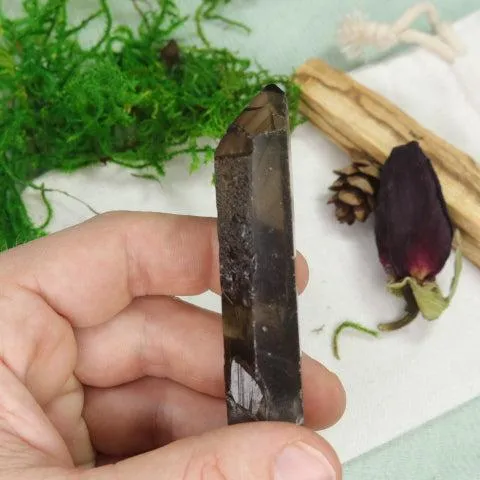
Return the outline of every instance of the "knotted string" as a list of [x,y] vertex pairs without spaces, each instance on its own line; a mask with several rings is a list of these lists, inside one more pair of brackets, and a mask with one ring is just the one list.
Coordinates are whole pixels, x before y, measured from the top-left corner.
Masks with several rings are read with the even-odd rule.
[[[368,20],[365,15],[357,11],[347,16],[341,26],[339,32],[339,40],[343,53],[349,58],[358,58],[363,56],[367,46],[372,46],[384,52],[400,44],[416,44],[440,56],[446,61],[452,63],[461,54],[466,51],[449,23],[442,22],[434,5],[429,2],[422,2],[410,8],[393,24],[375,22]],[[412,23],[422,15],[426,15],[430,25],[435,34],[430,34],[411,28]]]
[[[408,9],[397,21],[391,24],[371,21],[363,14],[357,11],[347,16],[340,27],[338,38],[341,49],[346,57],[352,59],[364,57],[366,48],[370,46],[382,51],[387,51],[401,44],[407,44],[416,45],[425,49],[438,56],[448,63],[469,104],[473,107],[480,117],[480,62],[474,61],[466,55],[467,51],[450,23],[441,20],[439,13],[433,4],[429,2],[422,2]],[[412,28],[412,24],[422,15],[426,16],[433,33],[426,33]]]

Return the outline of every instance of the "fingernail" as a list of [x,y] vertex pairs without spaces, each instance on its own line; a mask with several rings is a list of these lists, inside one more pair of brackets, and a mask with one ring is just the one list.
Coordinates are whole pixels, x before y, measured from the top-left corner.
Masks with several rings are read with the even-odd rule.
[[325,456],[321,452],[302,442],[298,442],[286,446],[279,454],[276,460],[274,474],[274,480],[336,480],[336,473],[333,467]]

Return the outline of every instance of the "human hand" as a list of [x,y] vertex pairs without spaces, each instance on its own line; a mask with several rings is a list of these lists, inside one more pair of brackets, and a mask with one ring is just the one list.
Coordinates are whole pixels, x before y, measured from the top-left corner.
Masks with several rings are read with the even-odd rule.
[[[341,479],[341,467],[331,447],[310,429],[322,429],[336,422],[345,408],[345,393],[337,377],[308,356],[302,359],[306,427],[270,422],[226,426],[226,410],[224,398],[222,325],[220,316],[174,298],[199,294],[209,289],[220,292],[216,223],[211,219],[142,213],[113,213],[102,215],[80,225],[0,254],[0,480],[74,479],[79,480],[181,480],[295,480]],[[298,255],[297,272],[299,291],[305,287],[308,273],[305,261]]]

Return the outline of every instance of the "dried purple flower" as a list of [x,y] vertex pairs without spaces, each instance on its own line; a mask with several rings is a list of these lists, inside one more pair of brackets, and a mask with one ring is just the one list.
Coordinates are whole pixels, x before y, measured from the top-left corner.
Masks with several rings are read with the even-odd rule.
[[461,268],[461,254],[458,248],[455,265],[455,273],[448,296],[444,297],[435,281],[435,277],[443,268],[450,254],[453,242],[454,232],[438,178],[430,162],[416,141],[394,148],[381,171],[379,188],[376,201],[375,222],[375,234],[380,261],[391,278],[388,287],[392,293],[403,296],[406,302],[405,316],[393,322],[379,325],[380,330],[394,330],[402,327],[414,320],[420,311],[427,320],[433,320],[439,317],[448,306],[457,286]]
[[[403,297],[405,301],[405,312],[400,318],[392,322],[379,324],[378,329],[382,331],[396,330],[407,325],[415,319],[420,312],[426,320],[435,320],[448,308],[457,288],[462,267],[461,242],[459,233],[454,231],[448,212],[439,181],[430,161],[423,152],[418,142],[412,142],[394,148],[381,170],[379,186],[376,198],[375,221],[375,235],[380,260],[389,276],[388,290],[397,296]],[[454,236],[456,241],[455,271],[448,296],[444,296],[435,280],[436,275],[442,270],[451,252]],[[338,337],[342,330],[350,328],[375,336],[376,332],[357,323],[346,321],[338,326],[333,337],[333,354],[338,358]]]
[[[411,142],[393,149],[381,170],[379,187],[376,198],[375,221],[375,236],[380,261],[390,277],[387,289],[395,295],[403,297],[405,301],[405,312],[402,317],[392,322],[379,324],[378,329],[382,331],[397,330],[409,324],[421,313],[426,320],[435,320],[448,308],[457,288],[462,268],[461,240],[458,232],[454,232],[440,184],[430,161],[423,152],[418,142]],[[451,281],[449,294],[445,297],[435,281],[435,277],[443,268],[451,252],[454,236],[457,247],[455,258],[455,273]],[[333,337],[333,353],[338,359],[338,336],[343,329],[350,328],[376,336],[376,332],[357,323],[347,321],[338,326]]]
[[376,241],[381,263],[394,280],[398,281],[406,277],[412,277],[421,283],[435,280],[435,276],[442,270],[451,252],[453,236],[453,229],[439,181],[430,161],[425,155],[416,141],[394,148],[382,169],[376,203],[375,220],[375,229]]

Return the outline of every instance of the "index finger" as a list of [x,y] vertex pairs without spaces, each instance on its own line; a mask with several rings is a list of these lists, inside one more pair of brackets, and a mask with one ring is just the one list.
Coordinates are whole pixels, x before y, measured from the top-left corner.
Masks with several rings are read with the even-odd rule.
[[[92,326],[107,320],[122,310],[136,297],[148,295],[165,295],[186,296],[197,295],[209,289],[219,292],[219,279],[218,240],[215,219],[156,213],[130,212],[113,212],[98,216],[84,223],[0,254],[0,281],[19,285],[37,293],[58,313],[67,318],[76,327]],[[297,272],[299,291],[305,287],[307,278],[307,268],[303,257],[297,259]]]

